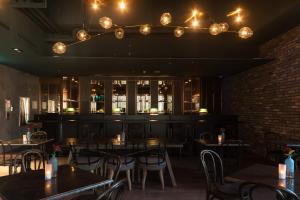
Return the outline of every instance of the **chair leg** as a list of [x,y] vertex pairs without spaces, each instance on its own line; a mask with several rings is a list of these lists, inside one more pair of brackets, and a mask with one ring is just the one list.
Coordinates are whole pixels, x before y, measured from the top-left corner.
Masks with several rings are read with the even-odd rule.
[[143,191],[145,189],[145,185],[147,174],[147,169],[143,169],[143,173],[142,186]]
[[141,168],[137,168],[138,175],[137,180],[138,178],[138,183],[140,183],[141,178],[140,169]]
[[164,176],[163,169],[161,169],[160,171],[159,169],[159,174],[162,187],[162,190],[164,190]]
[[135,180],[135,168],[133,168],[132,171],[132,181],[134,184]]
[[126,173],[127,178],[128,182],[128,187],[130,192],[132,189],[131,178],[130,174],[130,170],[127,170]]
[[111,179],[113,178],[114,174],[114,173],[113,169],[109,169],[109,173],[108,178]]

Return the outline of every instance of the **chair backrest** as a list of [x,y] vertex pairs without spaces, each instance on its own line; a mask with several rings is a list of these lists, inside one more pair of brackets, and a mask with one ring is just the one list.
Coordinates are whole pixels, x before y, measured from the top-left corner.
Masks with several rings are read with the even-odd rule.
[[215,184],[224,184],[223,165],[223,163],[221,157],[215,152],[211,150],[203,150],[200,155],[201,159],[201,160],[205,174],[207,183],[207,186],[209,191],[217,185]]
[[127,182],[127,180],[125,179],[123,179],[119,181],[114,183],[114,184],[98,196],[97,200],[121,200],[122,198],[122,194],[124,191],[125,186]]
[[47,132],[43,131],[35,131],[37,132],[33,132],[31,136],[32,139],[38,139],[43,140],[47,139]]
[[[34,163],[35,169],[33,170],[37,170],[41,169],[41,166],[43,162],[42,151],[41,151],[37,149],[29,149],[31,150],[26,150],[22,152],[22,169],[25,173],[32,170],[31,168],[32,160]],[[38,163],[37,168],[36,167],[36,163]]]
[[2,156],[0,160],[0,165],[9,165],[12,160],[13,160],[12,149],[11,145],[9,143],[5,143],[5,142],[0,140],[0,152]]
[[[300,200],[300,198],[292,191],[287,189],[279,188],[272,186],[260,183],[250,182],[245,182],[240,185],[239,190],[240,198],[243,200],[247,200],[266,199],[271,199],[271,198],[279,200]],[[253,193],[257,192],[257,194]],[[268,197],[268,193],[269,191],[269,195]],[[264,192],[261,191],[263,190]]]
[[139,161],[141,164],[150,165],[155,166],[153,165],[158,165],[158,166],[164,163],[165,163],[165,145],[162,145],[160,140],[155,138],[148,138],[144,143],[144,149],[142,154],[141,152],[141,154],[144,159],[139,159]]

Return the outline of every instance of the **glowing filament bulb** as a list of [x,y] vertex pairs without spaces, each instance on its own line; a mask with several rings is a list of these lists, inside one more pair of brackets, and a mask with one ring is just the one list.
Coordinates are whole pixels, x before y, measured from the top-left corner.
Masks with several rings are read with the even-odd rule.
[[127,6],[126,7],[126,2],[124,0],[120,0],[119,3],[119,8],[121,11],[125,10]]
[[103,17],[99,19],[99,24],[100,24],[102,28],[106,29],[110,29],[112,26],[112,20],[110,18],[106,17]]
[[172,17],[170,13],[163,13],[160,19],[160,23],[164,26],[165,26],[171,23],[172,19]]
[[93,8],[91,9],[98,10],[99,9],[101,2],[98,0],[94,0],[94,1],[91,6]]
[[252,37],[253,33],[253,31],[248,27],[244,27],[240,29],[238,33],[240,38],[246,39]]
[[193,19],[191,24],[193,28],[195,28],[199,27],[199,20],[196,18]]
[[79,30],[76,35],[78,40],[80,41],[84,41],[88,39],[90,39],[90,35],[83,29],[81,30]]
[[211,35],[218,35],[221,31],[220,25],[216,23],[212,24],[209,28],[209,31]]
[[146,25],[142,25],[140,28],[140,33],[144,35],[147,35],[151,33],[151,28],[149,24],[144,24]]
[[242,18],[240,14],[238,14],[235,19],[236,22],[238,23],[242,22]]
[[180,37],[184,34],[184,28],[182,27],[177,27],[174,31],[174,33],[175,37],[179,38]]
[[58,42],[54,44],[52,48],[53,52],[57,54],[64,54],[66,51],[66,45],[65,44],[61,42]]

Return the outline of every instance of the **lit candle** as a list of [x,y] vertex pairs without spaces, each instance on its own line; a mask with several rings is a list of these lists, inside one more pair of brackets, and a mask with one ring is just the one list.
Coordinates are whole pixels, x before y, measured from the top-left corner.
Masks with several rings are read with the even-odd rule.
[[27,135],[25,134],[21,137],[23,137],[23,144],[26,144],[27,142]]
[[286,188],[286,180],[280,179],[278,182],[278,186],[284,188]]
[[121,135],[119,133],[117,136],[117,142],[120,142],[121,140]]
[[52,164],[45,164],[45,180],[51,180],[52,176],[53,167]]
[[286,165],[284,164],[280,164],[279,163],[278,168],[279,179],[286,179]]
[[223,141],[223,139],[222,135],[218,135],[218,144],[221,145]]

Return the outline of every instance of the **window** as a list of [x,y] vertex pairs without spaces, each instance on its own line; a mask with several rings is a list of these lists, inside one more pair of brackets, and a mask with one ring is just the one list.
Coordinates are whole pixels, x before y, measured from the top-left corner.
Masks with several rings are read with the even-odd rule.
[[185,113],[189,113],[198,112],[200,108],[200,80],[198,79],[189,79],[184,81],[184,111]]
[[137,113],[149,113],[151,107],[151,103],[150,86],[150,81],[148,80],[140,80],[136,82],[137,86],[137,105],[136,103],[137,109]]
[[25,125],[27,124],[30,118],[30,98],[26,97],[20,97],[19,112],[19,124],[20,126]]
[[160,80],[159,82],[158,80],[158,112],[161,113],[168,113],[168,114],[173,112],[173,82],[168,80],[162,81],[164,80]]
[[63,111],[66,112],[72,113],[77,112],[79,112],[79,83],[78,78],[74,77],[63,77]]
[[91,80],[91,87],[90,95],[91,93],[90,102],[90,112],[93,113],[104,113],[105,107],[105,103],[104,86],[104,81],[95,80]]
[[112,90],[112,113],[117,114],[122,113],[126,113],[127,103],[127,84],[126,80],[115,80],[113,81]]
[[[44,113],[60,113],[60,105],[61,93],[60,95],[61,90],[61,86],[60,82],[56,81],[45,81],[41,82],[41,106],[42,104],[41,111]],[[33,107],[32,105],[32,109],[38,109],[37,106],[37,102],[34,103],[34,100],[31,104],[35,106]]]

